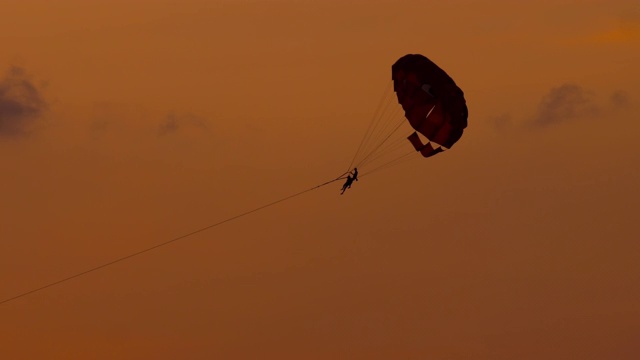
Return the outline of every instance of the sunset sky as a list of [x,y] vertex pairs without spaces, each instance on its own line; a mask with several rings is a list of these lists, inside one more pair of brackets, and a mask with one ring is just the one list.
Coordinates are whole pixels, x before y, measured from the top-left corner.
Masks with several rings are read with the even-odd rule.
[[387,169],[361,168],[362,178],[340,197],[340,181],[111,266],[0,305],[0,359],[86,359],[433,360],[640,359],[640,110],[640,0],[448,0],[0,0],[0,301],[7,299],[191,232],[331,180],[346,170],[391,79],[391,64],[407,53],[422,53],[447,71],[464,92],[469,109],[469,126],[461,140],[450,150],[427,160],[416,156]]

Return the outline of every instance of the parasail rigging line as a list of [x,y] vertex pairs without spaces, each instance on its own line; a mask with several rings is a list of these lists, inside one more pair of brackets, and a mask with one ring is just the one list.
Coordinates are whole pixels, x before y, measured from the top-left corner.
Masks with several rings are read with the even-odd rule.
[[386,111],[389,103],[385,100],[388,98],[392,83],[393,82],[389,81],[381,97],[380,98],[375,110],[370,121],[366,131],[362,138],[356,151],[349,165],[347,172],[351,170],[352,166],[356,160],[364,146],[365,148],[371,134],[374,130]]
[[205,231],[223,224],[240,218],[259,211],[285,201],[325,186],[337,181],[344,179],[347,171],[336,178],[304,190],[271,202],[220,221],[166,241],[121,257],[86,270],[36,288],[5,299],[0,301],[0,305],[13,301],[26,296],[66,282],[71,280],[107,267],[143,254],[186,238]]
[[420,157],[416,156],[417,153],[413,150],[410,151],[376,167],[364,173],[361,177],[363,177],[384,169],[396,166],[408,160],[412,159],[411,155],[414,155],[413,160]]
[[383,145],[384,145],[387,140],[403,125],[403,122],[399,122],[395,128],[376,146],[360,161],[359,165],[366,161],[372,155]]

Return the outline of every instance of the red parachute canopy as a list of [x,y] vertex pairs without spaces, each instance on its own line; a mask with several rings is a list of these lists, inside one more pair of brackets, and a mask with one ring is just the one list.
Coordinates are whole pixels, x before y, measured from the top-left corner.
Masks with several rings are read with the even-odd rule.
[[[392,76],[393,84],[398,100],[404,111],[406,119],[415,130],[426,137],[429,141],[426,145],[421,141],[416,131],[408,137],[413,146],[425,157],[432,156],[440,152],[445,148],[450,148],[460,139],[467,124],[468,111],[463,92],[448,74],[425,56],[418,54],[408,54],[397,60],[392,66]],[[431,143],[436,144],[435,149]]]

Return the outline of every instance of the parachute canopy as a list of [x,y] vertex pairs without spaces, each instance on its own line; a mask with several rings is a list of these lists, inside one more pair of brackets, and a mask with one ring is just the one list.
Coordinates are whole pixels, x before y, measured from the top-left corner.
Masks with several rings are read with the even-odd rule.
[[427,144],[423,143],[416,132],[407,137],[415,149],[425,157],[429,157],[451,147],[460,139],[467,124],[468,111],[463,92],[448,74],[425,56],[418,54],[408,54],[397,60],[392,66],[392,75],[393,87],[398,100],[411,127],[429,140]]
[[412,158],[430,157],[450,148],[461,138],[467,125],[468,112],[464,94],[448,74],[426,57],[418,54],[408,54],[398,59],[391,67],[392,75],[350,165],[367,170],[363,175],[396,165]]

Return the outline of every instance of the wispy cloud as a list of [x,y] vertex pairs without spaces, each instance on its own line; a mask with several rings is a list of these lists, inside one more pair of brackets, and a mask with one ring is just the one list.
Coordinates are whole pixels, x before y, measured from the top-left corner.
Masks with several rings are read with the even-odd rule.
[[489,118],[490,123],[494,126],[494,128],[501,131],[509,128],[513,126],[513,119],[511,115],[506,113],[500,115]]
[[588,118],[597,115],[601,109],[595,101],[593,94],[577,84],[565,84],[560,86],[552,88],[543,98],[538,106],[535,114],[529,122],[530,125],[544,127],[563,122],[575,120],[581,118]]
[[125,133],[130,132],[135,128],[135,124],[141,123],[147,115],[145,109],[138,105],[134,104],[122,103],[106,101],[101,101],[93,104],[92,111],[89,124],[90,132],[93,137],[103,137],[109,135],[121,135]]
[[617,116],[629,110],[634,106],[634,102],[629,93],[623,90],[617,90],[607,94],[598,94],[577,84],[568,83],[551,88],[540,100],[533,114],[515,117],[507,113],[492,116],[487,118],[487,122],[497,131],[511,131],[521,129],[536,129],[550,128],[561,123],[578,122],[605,116]]
[[208,130],[208,128],[203,118],[194,115],[190,113],[177,115],[175,112],[170,112],[165,118],[158,127],[158,134],[161,136],[172,134],[191,129]]
[[35,120],[40,117],[47,107],[47,104],[40,90],[32,81],[28,76],[23,68],[12,65],[0,80],[0,136],[7,136],[9,137],[22,136],[28,133]]
[[615,107],[622,108],[627,108],[631,105],[631,100],[629,96],[625,91],[619,90],[611,94],[610,99],[611,104]]

